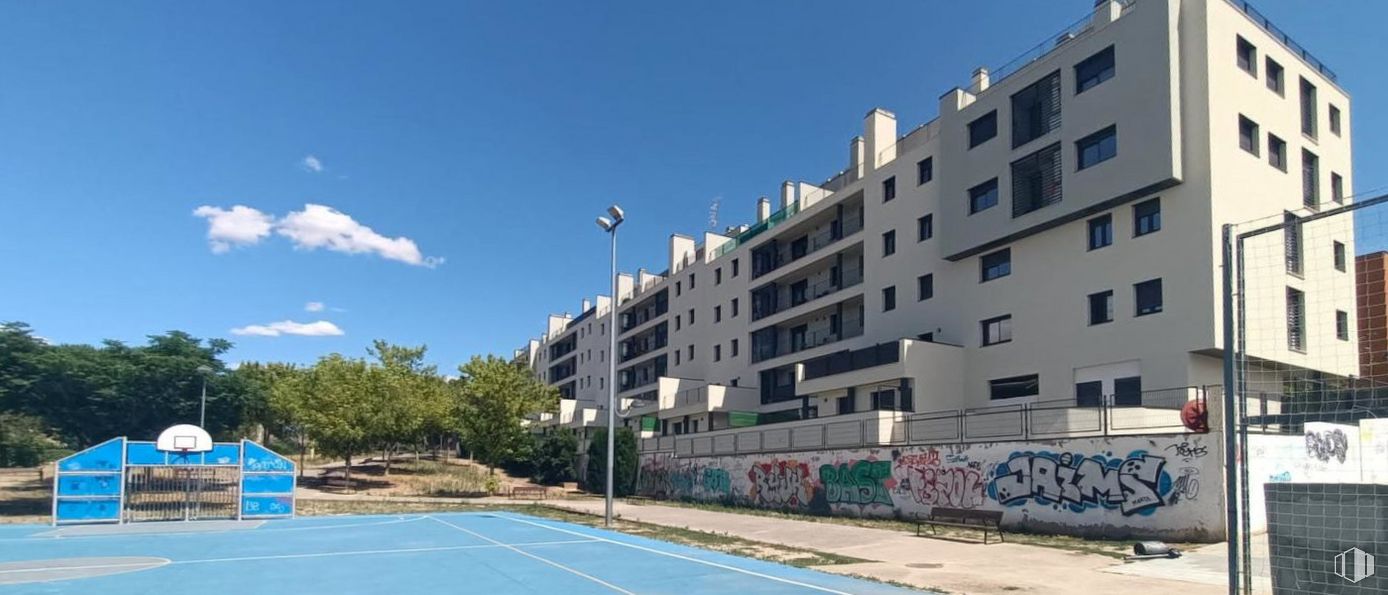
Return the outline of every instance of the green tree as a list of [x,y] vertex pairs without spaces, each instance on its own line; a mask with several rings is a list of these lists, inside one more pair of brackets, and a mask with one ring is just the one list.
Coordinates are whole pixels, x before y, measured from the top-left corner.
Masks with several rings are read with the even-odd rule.
[[344,480],[350,488],[352,458],[370,447],[372,438],[372,374],[380,373],[360,359],[349,359],[336,353],[322,358],[314,365],[302,387],[304,424],[311,439],[326,454],[344,461]]
[[[629,428],[618,428],[615,438],[613,487],[614,497],[625,497],[635,493],[638,458],[637,444],[635,435]],[[607,449],[605,428],[598,428],[592,436],[587,452],[588,458],[585,476],[586,489],[591,492],[605,492],[606,459]]]
[[577,437],[572,431],[566,428],[560,428],[550,433],[536,438],[533,459],[533,464],[536,481],[542,484],[555,485],[576,479],[576,460],[578,456],[579,445]]
[[52,460],[65,451],[59,443],[48,436],[43,420],[35,416],[0,412],[0,467],[33,467]]
[[541,412],[554,411],[557,407],[559,396],[557,389],[542,384],[523,368],[498,357],[490,356],[476,357],[459,367],[460,378],[454,385],[458,392],[461,410],[460,425],[465,439],[476,457],[493,472],[496,465],[506,462],[533,443],[523,420]]

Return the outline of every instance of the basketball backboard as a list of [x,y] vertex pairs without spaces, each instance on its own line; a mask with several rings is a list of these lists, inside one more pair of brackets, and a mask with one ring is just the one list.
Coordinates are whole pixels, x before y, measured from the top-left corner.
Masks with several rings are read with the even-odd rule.
[[197,426],[189,424],[180,424],[172,426],[161,432],[156,441],[156,447],[158,451],[185,453],[196,453],[212,451],[213,443],[211,436],[203,429]]

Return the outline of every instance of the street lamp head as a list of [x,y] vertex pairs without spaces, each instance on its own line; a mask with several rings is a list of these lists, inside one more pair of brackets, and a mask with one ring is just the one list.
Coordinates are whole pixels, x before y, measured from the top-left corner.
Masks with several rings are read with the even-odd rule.
[[607,211],[612,217],[615,223],[621,223],[624,219],[624,212],[618,205],[614,204],[607,209]]
[[597,225],[605,231],[611,231],[614,225],[610,220],[605,217],[598,217],[596,220]]

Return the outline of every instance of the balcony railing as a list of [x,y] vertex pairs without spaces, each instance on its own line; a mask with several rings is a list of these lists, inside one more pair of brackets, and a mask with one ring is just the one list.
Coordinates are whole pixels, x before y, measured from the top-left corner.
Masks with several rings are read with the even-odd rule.
[[774,350],[753,346],[753,363],[795,353],[862,335],[864,329],[861,323],[855,322],[851,324],[843,322],[843,327],[839,331],[825,330],[815,331],[792,337],[784,343],[778,344]]
[[800,211],[800,201],[794,201],[789,205],[772,214],[764,221],[757,223],[741,233],[736,237],[720,246],[715,252],[715,259],[734,250],[740,245],[749,241],[758,235],[785,222]]
[[846,350],[811,359],[804,362],[804,379],[807,380],[845,373],[900,361],[900,341],[892,341],[853,351]]
[[780,269],[785,266],[812,256],[821,250],[842,240],[853,236],[863,229],[863,219],[859,214],[859,208],[850,209],[839,222],[837,230],[832,224],[826,229],[805,238],[804,252],[797,252],[795,241],[785,242],[773,247],[759,248],[774,251],[769,266],[754,257],[752,267],[752,279],[758,278]]
[[1249,3],[1242,0],[1226,0],[1244,13],[1255,23],[1294,54],[1298,56],[1332,82],[1337,82],[1337,75],[1330,69],[1276,26]]

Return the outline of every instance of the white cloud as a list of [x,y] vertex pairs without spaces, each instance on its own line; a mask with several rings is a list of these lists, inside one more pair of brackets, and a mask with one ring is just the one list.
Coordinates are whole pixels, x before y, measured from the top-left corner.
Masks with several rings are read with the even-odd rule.
[[325,308],[325,304],[322,302],[312,301],[305,304],[304,309],[307,312],[322,312]]
[[194,210],[193,215],[209,220],[208,240],[213,253],[220,254],[225,253],[236,246],[255,244],[270,234],[274,222],[271,216],[256,209],[237,204],[228,210],[217,207],[203,205]]
[[313,336],[340,336],[346,334],[341,329],[331,322],[322,320],[309,323],[303,323],[286,320],[262,325],[250,325],[229,330],[233,335],[274,337],[284,335]]
[[390,260],[394,260],[417,266],[434,267],[443,262],[442,258],[424,256],[413,240],[405,237],[389,238],[356,221],[351,217],[328,206],[312,204],[306,204],[303,210],[291,212],[280,220],[275,227],[276,233],[292,240],[296,248],[310,250],[321,248],[350,254],[363,253],[373,253]]
[[307,155],[300,161],[300,165],[303,169],[312,173],[321,173],[325,168],[320,159],[312,155]]
[[272,215],[238,204],[230,209],[204,205],[194,210],[193,215],[209,220],[208,240],[213,254],[223,254],[235,247],[256,244],[273,232],[291,240],[297,249],[312,250],[320,248],[351,254],[371,253],[387,259],[432,268],[444,262],[442,257],[425,257],[414,241],[405,237],[387,237],[358,222],[350,216],[325,205],[306,204],[303,210],[292,212],[277,220]]

